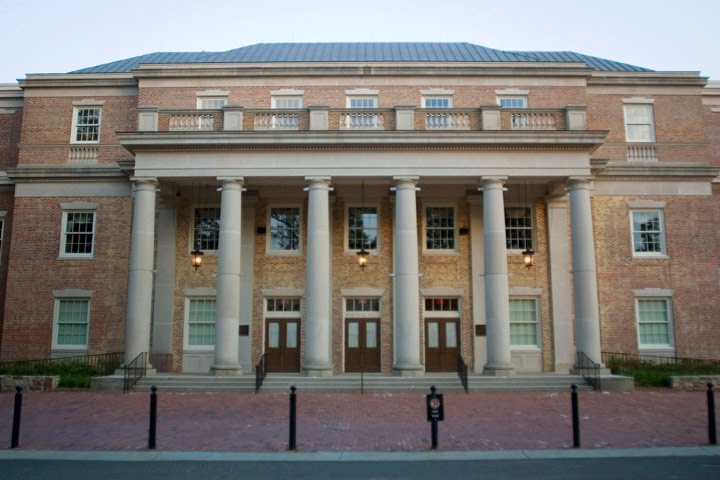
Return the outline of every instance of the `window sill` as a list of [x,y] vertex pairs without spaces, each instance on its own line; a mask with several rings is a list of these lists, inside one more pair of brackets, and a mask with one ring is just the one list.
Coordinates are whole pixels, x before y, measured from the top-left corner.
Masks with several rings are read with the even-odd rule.
[[302,256],[302,252],[298,251],[266,251],[266,255],[269,257],[300,257]]
[[533,346],[511,346],[511,351],[517,353],[539,353],[543,352],[541,347]]
[[215,349],[214,350],[214,346],[207,346],[203,345],[205,346],[184,346],[183,350],[184,352],[197,353],[213,353]]
[[456,250],[424,250],[422,255],[433,256],[458,256],[461,254]]
[[58,260],[67,261],[71,261],[76,260],[83,261],[94,260],[94,255],[80,256],[75,256],[61,255],[56,259]]
[[632,258],[634,259],[632,260],[668,260],[670,256],[662,254],[656,255],[641,255],[633,254]]

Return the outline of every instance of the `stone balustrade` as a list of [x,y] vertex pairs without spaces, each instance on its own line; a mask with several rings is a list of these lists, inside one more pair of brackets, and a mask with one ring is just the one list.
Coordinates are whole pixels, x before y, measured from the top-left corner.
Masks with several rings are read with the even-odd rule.
[[555,112],[537,111],[529,111],[527,112],[514,112],[510,113],[510,122],[512,130],[557,130],[556,125]]
[[171,131],[212,131],[214,128],[214,113],[199,112],[197,113],[175,113],[170,115],[168,130]]
[[298,130],[300,121],[298,113],[271,113],[255,112],[253,120],[253,124],[254,130]]
[[96,163],[98,159],[99,151],[98,146],[95,145],[91,146],[83,145],[81,146],[71,146],[70,148],[68,160],[69,163]]
[[627,155],[627,161],[658,161],[657,151],[655,146],[651,145],[634,145],[628,146]]
[[427,111],[423,112],[425,117],[425,130],[471,130],[471,115],[467,112],[454,112],[451,110],[446,110],[444,111]]
[[363,111],[356,111],[351,111],[341,112],[339,125],[341,130],[385,130],[385,120],[383,112]]

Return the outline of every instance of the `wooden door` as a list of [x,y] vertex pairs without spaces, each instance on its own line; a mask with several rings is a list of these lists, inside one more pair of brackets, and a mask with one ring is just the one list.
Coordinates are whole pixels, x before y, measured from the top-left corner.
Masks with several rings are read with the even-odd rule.
[[346,320],[345,341],[345,371],[348,372],[380,372],[380,350],[379,346],[380,324],[379,319],[359,319],[351,318]]
[[267,356],[267,372],[300,372],[300,319],[266,319],[265,352]]
[[459,319],[432,319],[426,319],[425,342],[426,346],[425,351],[425,361],[426,371],[431,372],[452,372],[457,370],[457,357],[459,350]]

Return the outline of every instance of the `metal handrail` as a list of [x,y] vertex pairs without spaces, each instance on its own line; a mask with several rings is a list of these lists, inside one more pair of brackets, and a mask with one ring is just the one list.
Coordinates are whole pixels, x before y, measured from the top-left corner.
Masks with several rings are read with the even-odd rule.
[[585,380],[592,385],[595,391],[602,391],[602,387],[600,374],[601,364],[596,363],[588,356],[583,352],[577,352],[576,357],[576,367]]
[[0,368],[17,365],[22,366],[63,364],[76,363],[99,368],[102,375],[107,375],[112,373],[121,365],[123,357],[123,352],[116,352],[112,353],[63,357],[40,359],[12,361],[8,361],[0,362]]
[[461,355],[458,351],[457,356],[457,372],[461,382],[466,394],[469,392],[468,381],[468,366]]
[[123,366],[124,372],[123,393],[129,393],[132,388],[140,379],[146,375],[147,371],[147,352],[142,352],[135,357],[131,362]]
[[259,393],[265,378],[267,374],[267,360],[266,353],[264,353],[255,368],[256,379],[255,380],[255,394]]

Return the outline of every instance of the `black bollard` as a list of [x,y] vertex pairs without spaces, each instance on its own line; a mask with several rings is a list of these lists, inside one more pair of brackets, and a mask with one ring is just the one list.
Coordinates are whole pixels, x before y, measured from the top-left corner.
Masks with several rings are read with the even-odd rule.
[[16,386],[16,390],[14,406],[14,412],[12,429],[11,442],[11,448],[17,448],[19,445],[19,437],[20,425],[22,409],[22,386]]
[[291,385],[290,404],[290,413],[289,436],[289,450],[296,450],[296,405],[297,407],[296,398],[296,387]]
[[151,388],[152,392],[150,398],[150,417],[149,430],[148,449],[156,449],[156,438],[157,416],[157,387],[153,385]]
[[431,448],[436,451],[438,447],[438,422],[435,418],[431,422],[431,440],[432,444]]
[[572,410],[573,434],[573,448],[580,448],[580,437],[579,414],[579,403],[577,389],[577,385],[573,383],[571,396]]
[[708,416],[708,423],[709,443],[712,445],[717,445],[716,419],[715,412],[715,408],[713,387],[713,383],[707,383],[707,394]]

